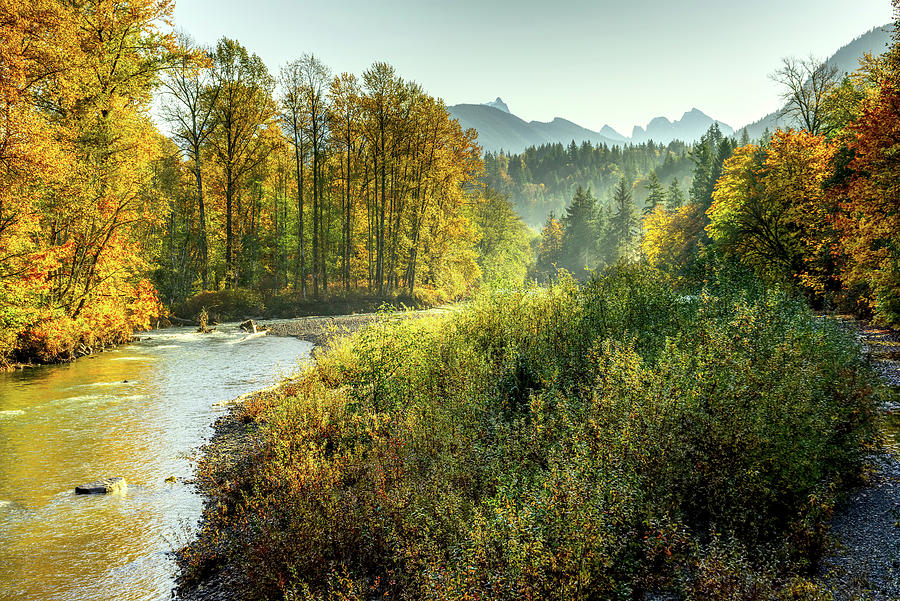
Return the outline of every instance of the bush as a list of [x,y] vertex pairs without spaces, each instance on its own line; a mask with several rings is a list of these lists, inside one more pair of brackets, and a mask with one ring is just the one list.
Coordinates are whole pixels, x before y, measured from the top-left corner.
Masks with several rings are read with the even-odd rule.
[[245,594],[263,598],[368,598],[384,594],[412,599],[637,598],[654,589],[713,600],[738,590],[745,599],[816,598],[817,591],[797,579],[819,552],[834,493],[857,472],[867,445],[873,440],[873,403],[857,345],[836,327],[784,294],[738,285],[741,274],[725,274],[691,295],[675,290],[657,273],[637,267],[622,267],[582,287],[565,280],[553,288],[492,292],[448,317],[379,322],[334,346],[274,394],[246,405],[243,418],[258,425],[259,443],[240,467],[212,477],[215,465],[208,460],[200,477],[219,511],[207,511],[204,534],[182,553],[185,583],[226,561],[241,565]]

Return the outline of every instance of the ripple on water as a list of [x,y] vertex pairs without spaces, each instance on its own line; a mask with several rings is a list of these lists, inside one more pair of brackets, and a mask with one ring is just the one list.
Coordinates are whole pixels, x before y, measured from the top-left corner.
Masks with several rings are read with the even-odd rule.
[[[294,339],[262,337],[250,343],[228,346],[223,343],[246,336],[235,328],[206,336],[186,331],[155,334],[132,345],[97,355],[94,360],[0,375],[0,438],[8,435],[12,444],[0,444],[7,469],[0,471],[0,599],[13,598],[32,601],[54,598],[78,601],[99,598],[115,586],[133,601],[152,601],[169,596],[176,567],[161,552],[189,541],[204,503],[186,479],[192,476],[189,459],[203,442],[217,413],[211,404],[270,384],[279,365],[294,365],[309,352],[309,344]],[[125,476],[129,487],[124,495],[75,496],[74,486],[105,476]],[[169,476],[177,476],[174,484],[164,482]]]

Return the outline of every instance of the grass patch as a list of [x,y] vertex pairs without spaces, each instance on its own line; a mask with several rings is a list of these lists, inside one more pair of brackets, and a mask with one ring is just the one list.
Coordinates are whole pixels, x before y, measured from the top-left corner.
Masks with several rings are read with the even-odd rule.
[[833,324],[815,317],[800,301],[725,277],[690,295],[673,289],[659,273],[631,266],[580,287],[566,281],[552,288],[491,293],[452,315],[375,324],[336,344],[274,394],[259,396],[244,407],[242,417],[259,429],[242,467],[223,473],[209,462],[201,466],[200,480],[212,500],[200,538],[181,552],[182,580],[187,586],[226,564],[240,566],[239,591],[248,598],[563,599],[640,599],[650,590],[695,599],[819,599],[822,592],[806,578],[823,549],[825,529],[837,492],[855,477],[875,433],[871,377],[854,341]]

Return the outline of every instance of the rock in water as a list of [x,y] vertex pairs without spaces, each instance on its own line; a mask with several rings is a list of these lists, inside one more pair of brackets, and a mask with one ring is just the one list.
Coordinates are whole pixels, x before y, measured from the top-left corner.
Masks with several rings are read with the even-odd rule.
[[240,329],[248,333],[257,333],[257,326],[252,319],[247,319],[239,325]]
[[78,486],[74,489],[76,494],[104,494],[120,492],[127,490],[127,483],[123,477],[113,477],[111,478],[106,478],[93,482]]

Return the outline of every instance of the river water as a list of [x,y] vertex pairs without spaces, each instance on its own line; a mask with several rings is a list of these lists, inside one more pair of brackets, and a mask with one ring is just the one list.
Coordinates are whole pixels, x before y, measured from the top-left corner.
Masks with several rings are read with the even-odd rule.
[[[222,410],[212,404],[272,384],[278,376],[292,372],[308,354],[313,345],[293,338],[261,337],[247,339],[235,324],[227,324],[212,334],[200,335],[185,327],[149,332],[147,339],[65,365],[49,366],[0,375],[0,599],[43,600],[131,599],[142,600],[170,599],[175,570],[170,551],[188,540],[201,513],[202,499],[184,479],[192,477],[190,456],[211,433],[211,424]],[[74,486],[106,476],[124,476],[130,486],[126,493],[111,495],[74,495]],[[164,481],[175,475],[175,484]]]

